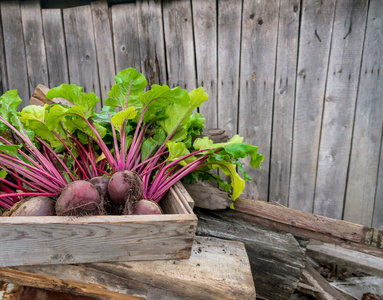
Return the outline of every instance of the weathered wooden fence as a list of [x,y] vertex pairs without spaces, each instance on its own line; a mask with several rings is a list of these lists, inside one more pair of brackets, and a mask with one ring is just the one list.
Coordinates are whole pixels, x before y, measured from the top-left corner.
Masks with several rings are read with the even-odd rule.
[[262,170],[249,173],[256,179],[247,185],[246,196],[263,200],[279,202],[290,207],[363,224],[383,227],[383,163],[382,138],[383,108],[383,79],[380,75],[380,68],[383,64],[383,1],[379,0],[221,0],[144,1],[114,5],[105,1],[95,1],[87,5],[62,9],[42,9],[39,1],[1,1],[0,44],[0,91],[17,88],[25,103],[39,82],[51,87],[64,83],[75,83],[106,98],[116,72],[131,66],[143,72],[151,83],[178,85],[189,90],[201,85],[209,92],[211,100],[201,108],[208,127],[222,127],[230,136],[238,132],[249,143],[259,145],[261,153],[266,155]]

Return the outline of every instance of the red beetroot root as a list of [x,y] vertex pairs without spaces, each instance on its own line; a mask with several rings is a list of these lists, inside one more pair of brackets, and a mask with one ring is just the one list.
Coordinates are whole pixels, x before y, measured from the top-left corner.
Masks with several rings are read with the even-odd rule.
[[142,199],[136,203],[133,214],[138,215],[142,215],[159,214],[163,214],[163,212],[160,206],[155,202],[150,200]]
[[120,171],[115,173],[111,178],[108,185],[108,193],[111,200],[115,206],[122,207],[125,205],[125,210],[128,214],[132,214],[135,204],[138,200],[142,198],[144,189],[141,177],[135,172],[126,170],[124,171]]
[[56,201],[56,211],[57,215],[72,215],[76,216],[89,215],[97,215],[102,213],[103,209],[101,204],[101,200],[98,192],[95,186],[89,182],[80,180],[69,183],[62,192]]
[[110,178],[103,176],[98,176],[100,177],[95,177],[89,180],[89,182],[93,184],[96,188],[100,196],[101,201],[101,205],[105,205],[108,201],[108,185]]
[[42,196],[37,196],[39,197],[34,197],[26,199],[15,205],[15,208],[11,209],[12,212],[9,214],[13,217],[14,216],[55,216],[54,200],[48,197]]

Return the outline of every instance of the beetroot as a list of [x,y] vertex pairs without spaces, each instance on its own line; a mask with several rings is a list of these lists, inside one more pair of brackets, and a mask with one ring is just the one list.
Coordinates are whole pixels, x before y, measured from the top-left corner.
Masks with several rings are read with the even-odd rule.
[[102,213],[103,209],[101,203],[101,199],[97,190],[95,186],[89,182],[80,180],[69,183],[64,189],[59,196],[56,201],[56,211],[57,215],[73,215],[77,216],[86,215],[97,215]]
[[10,211],[10,216],[51,216],[55,215],[54,200],[48,197],[42,196],[28,198],[14,205]]
[[111,200],[115,206],[122,207],[125,205],[125,211],[128,214],[132,214],[135,204],[138,200],[142,198],[144,189],[141,177],[134,171],[125,170],[114,173],[111,178],[108,185],[108,193]]
[[108,185],[110,178],[104,176],[101,176],[97,177],[91,178],[89,182],[93,184],[96,188],[100,196],[101,201],[101,205],[105,205],[108,201]]
[[161,207],[155,202],[150,200],[142,199],[143,200],[138,201],[135,206],[134,209],[133,214],[138,215],[160,214],[162,214],[163,213]]

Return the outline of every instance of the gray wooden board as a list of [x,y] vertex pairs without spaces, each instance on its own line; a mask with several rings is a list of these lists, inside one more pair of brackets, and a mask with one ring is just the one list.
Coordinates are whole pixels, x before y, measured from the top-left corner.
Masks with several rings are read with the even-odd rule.
[[[89,5],[63,9],[65,34],[67,50],[70,83],[84,87],[84,92],[88,93],[92,92],[99,96],[100,96],[100,85],[98,73],[97,58],[94,35],[91,9]],[[97,103],[97,108],[101,109],[101,103]]]
[[19,1],[1,1],[0,3],[2,24],[3,30],[4,44],[8,81],[8,90],[16,89],[18,90],[18,94],[23,101],[19,107],[21,108],[26,106],[30,97],[28,84],[27,69],[22,26],[21,14]]
[[220,0],[218,3],[218,92],[218,127],[226,131],[226,134],[231,137],[237,133],[238,113],[238,100],[239,78],[240,54],[241,27],[242,13],[242,0]]
[[205,210],[197,209],[196,213],[199,219],[197,229],[197,235],[210,236],[222,239],[239,241],[244,243],[248,254],[252,271],[254,283],[258,297],[266,299],[290,299],[291,295],[294,291],[296,287],[305,265],[305,254],[295,239],[291,234],[281,233],[275,230],[259,225],[256,225],[237,218],[241,214],[229,209],[225,211],[215,212]]
[[193,238],[197,220],[194,214],[165,214],[163,215],[129,216],[94,216],[77,218],[73,217],[31,217],[27,220],[23,217],[6,217],[0,218],[0,233],[1,241],[0,246],[2,255],[0,259],[0,266],[32,265],[41,264],[69,264],[86,262],[145,260],[186,258],[190,256],[190,249]]
[[195,58],[192,20],[191,5],[189,0],[172,1],[168,0],[163,0],[163,16],[167,61],[168,83],[171,88],[179,86],[190,91],[196,87],[196,79]]
[[62,280],[56,280],[51,289],[61,289],[66,286],[72,287],[75,283],[87,283],[90,289],[75,289],[78,294],[92,296],[91,292],[95,292],[97,286],[101,292],[92,294],[96,296],[103,296],[105,290],[121,293],[121,299],[131,299],[123,296],[128,295],[154,300],[165,299],[255,299],[255,291],[248,258],[243,243],[207,237],[196,237],[193,243],[191,259],[183,260],[150,261],[111,263],[100,263],[60,266],[30,266],[14,267],[10,269],[0,269],[0,278],[14,271],[25,272],[31,276],[39,277],[41,275]]
[[371,293],[375,295],[383,295],[383,278],[371,276],[367,276],[365,277],[351,277],[346,279],[346,282],[342,281],[336,282],[331,282],[330,284],[340,290],[346,292],[350,294],[358,299],[362,299],[365,293]]
[[1,17],[1,5],[0,8],[0,96],[8,90],[8,82],[6,68],[5,55],[4,48],[3,33]]
[[322,115],[328,61],[331,42],[335,5],[335,1],[331,0],[319,0],[315,1],[303,1],[298,64],[298,72],[297,76],[293,141],[291,171],[289,202],[289,207],[302,210],[306,212],[313,212],[313,207],[315,182]]
[[281,1],[280,5],[278,39],[277,56],[275,81],[274,102],[272,144],[271,160],[270,167],[270,188],[269,201],[275,201],[287,206],[288,202],[291,162],[291,155],[293,128],[294,105],[296,74],[298,50],[299,17],[300,13],[300,1],[293,0]]
[[355,0],[353,1],[338,1],[335,15],[329,65],[325,100],[319,152],[314,205],[314,213],[333,218],[342,219],[343,207],[346,184],[355,108],[356,97],[358,86],[363,44],[368,6],[368,0]]
[[107,94],[115,82],[113,79],[116,74],[115,68],[113,44],[112,37],[111,26],[109,16],[109,8],[106,0],[99,0],[97,1],[92,1],[91,4],[94,31],[97,54],[98,70],[101,90],[100,99],[103,103],[108,96]]
[[217,91],[217,70],[218,66],[217,55],[217,9],[215,0],[204,0],[206,1],[192,0],[192,6],[194,30],[196,63],[197,69],[197,87],[203,87],[209,95],[209,100],[202,104],[199,110],[202,115],[205,119],[205,127],[210,128],[217,128],[218,124]]
[[383,2],[374,0],[370,2],[362,63],[356,110],[348,179],[344,212],[344,219],[352,222],[370,226],[372,222],[373,211],[375,196],[382,133],[383,113],[383,103],[382,99],[383,89],[382,79],[380,76],[380,69],[383,64]]
[[32,95],[37,84],[41,84],[48,85],[48,75],[46,54],[43,31],[42,22],[40,1],[36,0],[21,1],[21,9],[24,38],[27,64],[30,95]]
[[143,73],[148,81],[149,88],[153,84],[166,84],[167,80],[166,75],[166,70],[165,49],[164,34],[162,20],[162,5],[160,1],[151,1],[141,0],[136,2],[137,11],[138,25],[140,56],[141,69]]
[[373,219],[372,226],[374,227],[383,229],[383,140],[382,138],[382,143],[380,151],[380,160],[378,176],[376,193],[375,196],[375,202],[373,215]]
[[134,68],[141,72],[139,41],[136,5],[135,3],[127,3],[129,4],[113,5],[112,8],[112,16],[113,36],[115,56],[116,71],[117,73],[122,70],[128,68]]
[[62,17],[62,13],[61,9],[42,9],[42,15],[44,34],[46,53],[47,62],[49,78],[49,87],[52,88],[60,85],[64,83],[69,84],[68,66],[64,33],[64,30]]
[[245,0],[243,9],[242,32],[239,110],[239,134],[244,137],[245,142],[250,144],[259,146],[259,152],[265,155],[265,159],[262,165],[263,169],[254,170],[250,167],[248,162],[244,163],[244,170],[254,179],[247,183],[243,195],[249,198],[267,201],[268,199],[270,154],[271,142],[272,113],[273,107],[275,65],[276,51],[276,45],[278,29],[279,1],[275,0],[271,1],[257,1]]

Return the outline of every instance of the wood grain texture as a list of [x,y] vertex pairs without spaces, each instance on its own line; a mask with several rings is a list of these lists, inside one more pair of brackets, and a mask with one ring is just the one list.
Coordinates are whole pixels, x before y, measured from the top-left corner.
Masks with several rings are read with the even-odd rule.
[[19,107],[21,108],[27,105],[28,100],[30,96],[28,82],[28,77],[25,52],[21,14],[19,1],[1,1],[0,3],[4,42],[5,58],[7,69],[8,89],[18,89],[18,94],[23,101]]
[[296,74],[298,50],[299,17],[300,13],[300,1],[294,0],[280,2],[278,40],[276,70],[275,81],[273,123],[271,160],[270,165],[270,188],[269,201],[275,201],[287,206],[288,204],[291,164],[291,153],[293,138],[293,126],[294,106]]
[[342,218],[347,176],[356,98],[358,86],[363,44],[367,15],[368,1],[364,0],[356,0],[352,1],[338,1],[335,14],[326,92],[321,133],[314,205],[314,213],[338,219]]
[[112,16],[113,36],[115,56],[116,71],[117,73],[122,70],[128,68],[134,68],[141,72],[139,40],[136,5],[135,3],[127,3],[129,4],[113,5],[112,8]]
[[44,39],[42,23],[41,10],[40,1],[35,0],[21,1],[21,11],[25,46],[29,86],[30,93],[32,96],[35,86],[38,84],[48,85],[48,74],[46,53]]
[[241,30],[242,12],[242,0],[220,0],[218,3],[218,92],[218,127],[224,130],[230,137],[238,133],[238,99],[239,79]]
[[242,32],[241,65],[240,75],[241,79],[240,85],[239,120],[239,134],[244,137],[245,141],[250,144],[259,146],[259,152],[266,155],[262,170],[253,170],[248,163],[243,164],[245,170],[254,179],[247,184],[243,194],[249,198],[268,201],[270,151],[271,143],[272,112],[273,106],[276,45],[278,30],[279,1],[257,1],[245,0],[243,6]]
[[194,200],[196,207],[201,208],[212,210],[220,210],[228,208],[232,204],[232,200],[227,192],[222,191],[215,187],[206,184],[206,186],[194,183],[195,184],[184,184],[187,191]]
[[56,87],[64,83],[69,84],[68,64],[67,59],[64,31],[61,9],[42,9],[42,15],[44,34],[46,53],[47,62],[49,78],[49,87],[51,88]]
[[[80,7],[68,8],[63,10],[64,19],[65,35],[67,50],[70,83],[84,87],[84,92],[88,93],[92,92],[99,96],[100,96],[100,85],[98,73],[99,71],[97,64],[97,57],[92,19],[92,14],[90,6],[78,6]],[[96,107],[97,109],[101,109],[101,103],[99,102]]]
[[227,240],[233,240],[245,243],[247,253],[249,257],[255,288],[257,292],[257,297],[264,299],[284,299],[289,300],[295,289],[305,266],[305,254],[294,237],[290,234],[282,233],[263,226],[253,224],[237,218],[241,213],[229,209],[218,212],[213,212],[205,210],[195,210],[199,220],[197,231],[198,235],[215,237]]
[[383,113],[383,103],[381,96],[383,93],[383,87],[382,80],[380,76],[380,69],[383,64],[383,1],[371,1],[368,14],[367,26],[362,63],[356,110],[348,179],[345,203],[344,215],[344,219],[353,222],[366,225],[371,225],[373,212],[378,171],[378,163],[379,158],[382,133]]
[[197,219],[188,205],[183,203],[173,189],[170,189],[168,194],[163,200],[161,204],[165,214],[161,215],[147,215],[143,216],[135,215],[124,216],[50,217],[6,217],[0,218],[0,251],[4,254],[0,261],[0,266],[8,266],[44,264],[67,264],[95,262],[174,259],[189,258],[197,223]]
[[383,258],[383,230],[352,223],[296,210],[273,204],[241,198],[234,202],[235,211],[242,212],[241,218],[248,220],[256,224],[263,225],[280,230],[292,233],[295,235],[335,244],[351,249]]
[[8,82],[6,66],[5,53],[4,48],[3,31],[1,17],[1,5],[0,8],[0,95],[3,95],[8,89]]
[[194,242],[190,259],[184,260],[130,262],[126,263],[101,263],[60,266],[28,266],[0,269],[0,278],[5,281],[10,281],[27,285],[33,285],[32,279],[36,281],[35,286],[49,288],[55,290],[67,290],[71,288],[72,292],[82,295],[101,297],[111,295],[115,297],[105,299],[137,299],[128,296],[154,300],[163,299],[211,299],[213,294],[215,299],[255,299],[255,292],[249,262],[244,245],[238,242],[205,237],[196,237]]
[[196,87],[196,79],[195,58],[192,19],[191,5],[189,0],[172,1],[168,0],[163,0],[163,16],[166,50],[167,63],[168,83],[171,88],[179,86],[190,91]]
[[303,1],[298,64],[298,69],[296,91],[293,143],[289,200],[289,207],[301,210],[307,212],[312,212],[314,203],[314,194],[320,134],[328,62],[332,33],[335,4],[334,0],[318,1]]
[[382,138],[382,143],[380,151],[380,159],[378,176],[376,193],[375,196],[375,201],[373,219],[372,226],[374,227],[383,229],[383,140]]
[[217,4],[215,0],[205,0],[207,1],[192,0],[192,7],[194,31],[195,49],[197,72],[197,87],[203,87],[209,95],[209,100],[202,104],[199,110],[202,115],[205,119],[205,126],[208,128],[217,128],[218,126],[217,88],[217,70],[218,66],[217,53]]
[[138,27],[139,38],[140,56],[141,70],[147,79],[149,88],[153,84],[167,84],[164,34],[162,20],[162,6],[161,1],[152,1],[140,0],[136,2],[137,11]]
[[91,4],[92,15],[97,55],[98,70],[101,92],[100,99],[103,103],[108,96],[107,94],[115,83],[113,79],[116,74],[115,66],[113,45],[111,27],[109,16],[109,8],[106,0],[100,0],[96,1],[92,1]]

